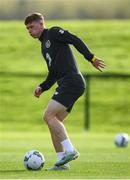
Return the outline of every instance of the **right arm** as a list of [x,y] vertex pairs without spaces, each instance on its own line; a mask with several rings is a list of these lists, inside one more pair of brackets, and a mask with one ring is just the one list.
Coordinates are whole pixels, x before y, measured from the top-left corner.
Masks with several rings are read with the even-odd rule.
[[34,92],[34,96],[38,97],[38,99],[40,95],[45,91],[49,89],[53,86],[56,81],[56,78],[55,80],[54,76],[52,72],[49,72],[45,81],[44,81],[40,84],[39,85],[35,90]]

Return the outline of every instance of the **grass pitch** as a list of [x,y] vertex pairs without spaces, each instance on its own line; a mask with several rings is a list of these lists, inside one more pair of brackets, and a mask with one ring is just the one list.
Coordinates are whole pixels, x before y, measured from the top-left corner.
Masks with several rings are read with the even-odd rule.
[[[130,100],[129,96],[130,88],[130,79],[117,79],[92,79],[91,83],[90,122],[91,124],[89,133],[83,133],[84,115],[84,96],[81,97],[75,105],[71,115],[67,119],[66,126],[70,133],[72,141],[81,154],[79,159],[71,163],[71,170],[66,172],[46,172],[45,169],[55,164],[56,158],[51,142],[47,126],[42,123],[42,113],[46,106],[54,91],[55,87],[42,95],[40,99],[36,99],[33,95],[34,88],[44,79],[43,74],[47,73],[47,69],[40,52],[40,45],[38,41],[31,39],[28,35],[22,22],[0,22],[0,90],[0,139],[0,179],[7,179],[11,178],[16,179],[51,179],[77,179],[86,178],[123,179],[130,178],[130,145],[126,148],[117,148],[114,144],[115,133],[122,132],[130,133],[129,117],[130,111]],[[105,60],[107,67],[106,72],[130,73],[130,21],[77,21],[48,21],[46,26],[60,26],[69,30],[83,39],[89,46],[95,54]],[[33,149],[37,149],[43,153],[46,159],[46,164],[42,171],[27,171],[23,165],[23,157],[26,152]],[[74,49],[75,54],[81,71],[85,73],[92,72],[98,72]],[[38,78],[35,74],[41,74]],[[33,74],[29,77],[27,74]]]
[[[51,141],[48,133],[36,132],[7,132],[2,134],[2,145],[0,159],[1,160],[0,167],[0,178],[5,179],[11,178],[13,179],[17,178],[18,179],[51,179],[49,178],[56,179],[87,179],[91,178],[100,179],[126,179],[130,178],[130,146],[126,148],[119,148],[115,146],[114,141],[114,134],[109,134],[101,133],[103,134],[83,133],[71,133],[70,136],[74,144],[81,154],[80,158],[70,163],[71,167],[70,171],[57,171],[59,172],[51,171],[45,171],[45,169],[52,166],[56,162],[56,157],[52,146],[51,145]],[[23,157],[26,152],[33,149],[37,149],[43,153],[45,157],[46,161],[44,168],[40,171],[29,171],[24,168],[23,163]]]

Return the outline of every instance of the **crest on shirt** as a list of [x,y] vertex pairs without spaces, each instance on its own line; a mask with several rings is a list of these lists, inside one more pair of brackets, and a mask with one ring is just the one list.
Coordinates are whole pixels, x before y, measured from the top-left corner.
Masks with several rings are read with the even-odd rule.
[[45,43],[46,48],[50,48],[51,44],[50,40],[47,40]]

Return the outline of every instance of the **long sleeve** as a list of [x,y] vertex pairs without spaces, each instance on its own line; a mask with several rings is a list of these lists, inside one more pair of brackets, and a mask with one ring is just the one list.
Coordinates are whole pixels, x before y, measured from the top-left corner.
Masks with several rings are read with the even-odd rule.
[[50,29],[50,34],[52,39],[56,41],[58,41],[62,43],[71,44],[82,54],[85,58],[86,59],[89,61],[91,61],[94,56],[94,55],[89,49],[87,46],[81,39],[67,31],[57,27],[54,27]]
[[49,72],[45,81],[44,81],[39,85],[42,89],[42,91],[45,91],[51,88],[56,81],[55,77],[52,72]]

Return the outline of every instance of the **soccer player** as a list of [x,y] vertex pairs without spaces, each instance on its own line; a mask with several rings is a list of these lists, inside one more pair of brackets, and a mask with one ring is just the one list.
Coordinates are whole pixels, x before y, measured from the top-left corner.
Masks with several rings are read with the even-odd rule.
[[59,27],[53,27],[49,29],[45,28],[45,23],[43,15],[39,13],[34,13],[29,15],[25,18],[25,22],[24,22],[29,33],[33,38],[38,38],[41,44],[41,48],[42,54],[47,64],[48,70],[48,74],[46,79],[40,84],[36,88],[34,92],[34,96],[38,98],[44,91],[48,90],[57,82],[58,86],[51,99],[49,102],[44,114],[43,118],[47,124],[50,131],[51,136],[52,140],[57,156],[57,161],[53,167],[49,170],[68,170],[70,167],[68,163],[69,162],[79,157],[79,153],[72,144],[70,140],[63,122],[66,117],[71,111],[74,104],[80,96],[84,93],[85,89],[85,81],[77,65],[76,60],[69,45],[73,45],[84,57],[86,59],[97,69],[101,71],[105,66],[104,62],[95,56],[88,48],[82,40],[75,35],[66,30]]

